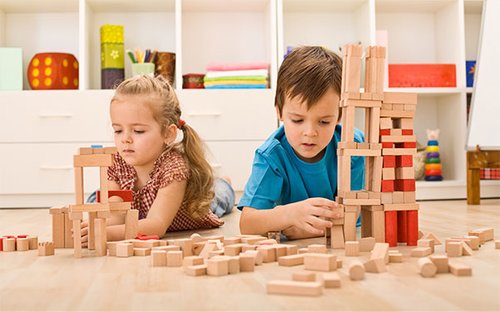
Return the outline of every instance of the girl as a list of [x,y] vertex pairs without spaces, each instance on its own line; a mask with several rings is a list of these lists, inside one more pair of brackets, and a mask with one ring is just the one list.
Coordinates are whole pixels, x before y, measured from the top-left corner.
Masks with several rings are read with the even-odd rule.
[[[203,144],[196,131],[180,119],[181,111],[179,103],[173,88],[163,78],[144,75],[127,79],[118,86],[110,105],[110,111],[115,143],[118,152],[115,156],[113,166],[108,169],[109,190],[133,190],[132,209],[139,209],[139,232],[143,234],[163,236],[167,231],[175,231],[218,227],[225,223],[219,217],[231,211],[234,204],[234,191],[229,182],[221,179],[214,180],[211,168],[204,156]],[[124,215],[114,214],[108,220],[107,235],[109,240],[124,240]],[[182,132],[183,136],[181,143],[176,141],[178,128]],[[87,228],[82,230],[82,241],[87,241]]]

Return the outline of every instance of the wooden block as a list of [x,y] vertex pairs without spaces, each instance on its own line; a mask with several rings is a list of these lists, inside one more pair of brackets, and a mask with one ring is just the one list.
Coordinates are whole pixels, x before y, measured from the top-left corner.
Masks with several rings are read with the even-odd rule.
[[386,117],[384,118],[380,118],[380,129],[392,129],[393,127],[393,122],[391,118]]
[[206,275],[207,273],[207,265],[205,264],[200,264],[202,265],[198,265],[188,266],[184,268],[184,273],[191,276],[199,276]]
[[449,269],[452,274],[456,276],[471,276],[472,274],[472,268],[468,265],[465,264],[461,262],[455,261],[450,261],[449,264]]
[[316,253],[325,254],[327,253],[327,249],[326,245],[320,244],[312,244],[307,247],[309,253]]
[[415,203],[416,201],[416,192],[403,192],[403,202],[406,203]]
[[54,246],[53,242],[40,242],[38,245],[38,255],[41,256],[49,256],[54,255]]
[[[148,248],[152,249],[152,248],[160,246],[160,242],[161,241],[152,239],[153,240],[147,240],[131,239],[130,241],[133,245],[134,248]],[[180,246],[176,246],[177,248],[170,246],[167,247],[172,247],[168,250],[180,250]]]
[[341,280],[337,272],[331,272],[327,273],[323,273],[321,276],[325,288],[340,288],[341,286]]
[[389,253],[389,262],[392,263],[402,263],[403,261],[403,257],[402,253],[398,252],[396,253]]
[[267,293],[270,294],[293,295],[306,296],[318,296],[322,294],[322,284],[319,282],[308,282],[290,281],[286,281],[272,280],[267,283]]
[[458,257],[462,256],[463,252],[462,248],[463,248],[462,242],[447,242],[446,245],[446,252],[449,258],[450,257]]
[[[240,271],[243,272],[252,272],[255,270],[256,254],[253,254],[245,252],[246,253],[241,253],[239,257],[239,263]],[[281,259],[285,257],[280,258]]]
[[242,244],[241,237],[229,237],[224,239],[224,246],[232,245],[237,244]]
[[342,259],[337,258],[336,261],[336,265],[337,269],[341,268],[343,267],[343,263]]
[[11,252],[16,251],[16,238],[12,237],[4,237],[3,240],[3,251],[6,252]]
[[74,155],[74,167],[108,167],[112,166],[113,162],[113,155],[109,154],[94,154],[90,155]]
[[465,256],[472,256],[473,254],[472,250],[469,246],[465,241],[462,241],[462,255]]
[[349,264],[348,273],[349,271],[349,276],[351,280],[355,281],[364,280],[365,270],[364,266],[362,262],[358,260],[354,260]]
[[20,238],[18,237],[15,242],[17,252],[18,251],[28,251],[30,248],[30,243],[28,238],[27,237],[23,238]]
[[218,256],[223,256],[224,254],[224,250],[222,249],[218,250],[215,250],[210,252],[209,254],[209,258],[210,258]]
[[138,232],[138,228],[139,212],[137,209],[131,209],[126,212],[125,219],[125,239],[133,239],[137,236]]
[[346,241],[345,244],[345,256],[359,256],[360,246],[359,242],[357,241]]
[[393,192],[382,192],[381,195],[381,204],[392,204],[393,202]]
[[167,266],[167,252],[162,250],[153,250],[151,253],[152,262],[152,266],[154,267]]
[[285,244],[286,248],[287,256],[292,255],[296,255],[298,252],[298,247],[297,245]]
[[412,167],[400,167],[395,169],[395,179],[415,179],[415,175],[414,168]]
[[411,257],[425,257],[432,254],[432,251],[430,247],[416,247],[418,248],[413,248],[410,253]]
[[477,229],[470,231],[469,231],[468,235],[473,236],[478,236],[480,240],[481,245],[482,244],[487,241],[495,239],[494,238],[494,232],[493,228],[479,228],[481,229]]
[[500,240],[495,240],[495,249],[500,249]]
[[428,258],[433,262],[437,269],[437,273],[447,273],[449,272],[448,257],[445,255],[432,255]]
[[97,256],[103,256],[107,255],[107,238],[106,223],[106,219],[98,218],[97,217],[94,221],[95,232],[95,237],[94,244]]
[[217,258],[212,258],[207,260],[206,262],[207,266],[207,275],[212,276],[221,276],[228,275],[229,273],[229,263],[228,259],[223,258],[219,258],[215,257]]
[[392,204],[403,204],[404,202],[404,193],[400,191],[396,191],[392,193]]
[[109,257],[110,256],[116,256],[116,246],[121,243],[123,243],[123,241],[114,241],[110,242],[107,242],[107,248]]
[[178,267],[182,266],[183,260],[183,252],[181,251],[168,251],[167,254],[167,266],[170,267]]
[[384,204],[384,210],[387,211],[407,211],[418,210],[419,208],[419,204],[401,203],[399,204]]
[[189,256],[183,258],[183,264],[182,262],[183,267],[191,266],[200,265],[204,263],[204,258],[197,256]]
[[[249,250],[244,253],[248,254],[256,256],[255,257],[255,265],[262,265],[263,261],[263,253],[261,251],[255,250]],[[240,255],[241,257],[241,254]]]
[[386,264],[384,259],[382,258],[378,258],[374,259],[370,259],[364,263],[364,267],[366,272],[375,273],[379,273],[386,272],[387,270]]
[[463,237],[465,242],[467,243],[472,250],[478,250],[480,246],[480,238],[476,236],[470,236],[468,235]]
[[217,248],[215,243],[207,243],[209,242],[205,243],[203,248],[200,253],[199,256],[206,259],[209,258],[210,252],[214,251]]
[[266,263],[273,262],[277,261],[276,254],[276,250],[273,246],[267,245],[260,245],[262,246],[257,247],[257,251],[261,252],[263,256],[263,262]]
[[413,104],[413,105],[417,104],[417,93],[394,92],[393,92],[384,92],[384,102],[390,103],[409,104]]
[[36,250],[38,247],[38,237],[36,236],[28,236],[29,242],[29,249],[32,250]]
[[422,276],[427,278],[429,277],[433,277],[436,275],[437,271],[437,267],[428,257],[424,257],[419,259],[418,259],[417,263],[418,265],[419,271]]
[[256,250],[258,246],[257,245],[253,245],[243,244],[242,247],[241,251],[242,253],[245,252],[249,250]]
[[389,263],[389,255],[388,257],[389,244],[387,243],[376,243],[371,253],[370,258],[371,259],[384,259],[385,263]]
[[231,274],[236,274],[240,272],[240,265],[239,256],[230,256],[228,262],[228,273]]
[[434,253],[434,240],[430,239],[421,239],[417,241],[417,246],[420,247],[427,247],[431,248],[431,252]]
[[259,242],[268,238],[261,236],[251,236],[249,237],[243,237],[241,238],[241,242],[246,244],[253,245]]
[[180,246],[181,249],[184,257],[188,256],[192,256],[193,254],[192,250],[193,246],[193,242],[191,239],[185,238],[183,239],[176,239],[173,241],[173,245]]
[[316,273],[312,272],[304,271],[297,271],[292,273],[292,280],[295,281],[299,281],[312,282],[316,281]]
[[50,208],[49,211],[52,216],[52,240],[54,243],[55,248],[64,248],[65,246],[65,215],[62,213],[56,213],[54,212],[61,209],[59,208]]
[[395,180],[395,168],[382,168],[382,179],[385,180]]
[[134,256],[150,256],[151,254],[151,249],[149,248],[133,248],[134,254]]
[[298,254],[294,255],[289,255],[281,257],[278,260],[278,264],[281,266],[293,266],[300,265],[304,264],[304,254]]
[[134,255],[134,248],[132,243],[118,243],[116,247],[116,256],[119,257],[130,257]]
[[327,272],[336,270],[336,256],[329,254],[312,254],[306,253],[308,254],[304,254],[304,266],[306,270],[323,271]]

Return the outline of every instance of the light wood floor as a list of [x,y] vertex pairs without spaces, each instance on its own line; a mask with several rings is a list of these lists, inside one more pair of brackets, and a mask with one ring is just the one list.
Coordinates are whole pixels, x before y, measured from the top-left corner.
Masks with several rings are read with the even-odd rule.
[[[457,277],[450,274],[441,274],[434,278],[426,279],[417,274],[416,259],[409,257],[409,247],[398,246],[405,256],[403,264],[389,264],[387,273],[375,274],[368,273],[363,281],[351,282],[346,274],[346,265],[353,259],[367,259],[370,254],[364,253],[359,257],[343,257],[343,251],[336,250],[332,252],[344,260],[344,267],[338,271],[342,280],[342,287],[338,289],[325,289],[323,295],[316,297],[292,297],[266,294],[266,282],[275,279],[290,279],[293,271],[302,270],[303,266],[288,268],[272,263],[258,266],[254,273],[243,273],[221,277],[191,277],[184,274],[181,268],[151,267],[149,257],[118,258],[114,257],[86,257],[75,260],[71,250],[58,249],[54,257],[38,257],[36,251],[22,252],[0,252],[0,311],[15,310],[358,310],[500,310],[500,250],[495,250],[494,242],[488,242],[471,256],[457,259],[473,267],[472,277]],[[497,234],[500,230],[500,200],[483,200],[479,206],[467,206],[464,201],[421,202],[420,229],[424,232],[432,232],[441,239],[465,234],[471,229],[486,226],[495,228]],[[38,235],[41,240],[50,240],[50,219],[47,209],[0,209],[0,234],[27,234]],[[198,232],[203,235],[222,234],[228,237],[239,233],[239,212],[235,211],[226,218],[226,224],[220,229]],[[323,243],[322,238],[291,242],[304,247],[311,243]],[[170,234],[175,238],[189,236],[191,232]],[[443,246],[437,246],[436,253],[441,255],[444,251]]]

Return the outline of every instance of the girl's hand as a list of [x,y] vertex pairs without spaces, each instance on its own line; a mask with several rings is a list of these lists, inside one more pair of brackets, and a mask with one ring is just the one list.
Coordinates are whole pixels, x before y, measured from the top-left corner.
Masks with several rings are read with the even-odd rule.
[[332,222],[323,219],[326,218],[337,219],[342,217],[342,214],[338,207],[338,204],[334,201],[323,198],[311,198],[284,206],[282,206],[287,208],[286,214],[288,218],[289,223],[301,230],[318,236],[324,234],[324,229],[328,227],[332,227]]
[[[88,221],[86,220],[82,220],[81,225],[81,231],[80,231],[82,247],[88,247],[88,232],[89,230],[88,225]],[[75,235],[75,233],[73,233],[73,228],[72,230],[72,234]]]

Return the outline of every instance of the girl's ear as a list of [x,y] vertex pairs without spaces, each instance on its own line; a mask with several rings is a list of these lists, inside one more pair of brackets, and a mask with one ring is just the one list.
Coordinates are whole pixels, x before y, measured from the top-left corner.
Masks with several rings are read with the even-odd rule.
[[173,124],[171,124],[165,129],[164,142],[167,145],[171,144],[176,138],[177,136],[177,126]]

